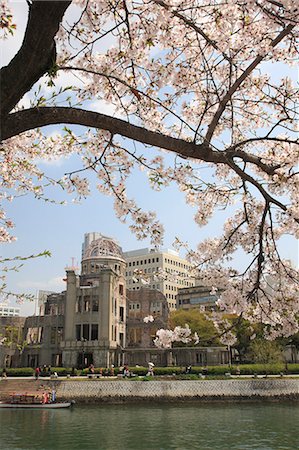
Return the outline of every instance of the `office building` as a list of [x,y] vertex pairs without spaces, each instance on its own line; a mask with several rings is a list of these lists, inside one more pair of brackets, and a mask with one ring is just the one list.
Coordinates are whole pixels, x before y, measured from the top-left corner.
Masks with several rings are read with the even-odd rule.
[[137,250],[124,252],[124,257],[127,263],[126,274],[127,290],[138,290],[142,287],[146,287],[159,290],[166,297],[170,311],[176,309],[177,297],[178,289],[188,287],[194,285],[194,279],[190,275],[192,268],[190,263],[179,256],[178,252],[169,249],[160,251],[154,249],[145,248]]
[[9,306],[8,304],[3,303],[1,304],[0,305],[0,317],[19,317],[20,315],[20,308],[16,307]]

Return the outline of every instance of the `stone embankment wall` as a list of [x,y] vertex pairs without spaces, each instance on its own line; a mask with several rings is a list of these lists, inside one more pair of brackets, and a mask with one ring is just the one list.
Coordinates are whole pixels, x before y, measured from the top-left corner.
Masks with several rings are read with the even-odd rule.
[[55,388],[58,400],[74,400],[78,403],[98,403],[107,402],[116,403],[123,402],[152,401],[158,402],[163,401],[169,402],[188,401],[216,401],[265,400],[299,400],[299,379],[239,379],[217,380],[168,380],[143,381],[96,379],[41,380],[37,381],[33,380],[9,379],[0,381],[0,400],[8,400],[11,393],[30,393],[36,395],[41,395],[45,391]]
[[293,379],[286,379],[282,380],[274,379],[251,379],[247,380],[203,380],[195,381],[191,380],[185,381],[181,380],[163,381],[111,381],[105,380],[75,381],[70,380],[63,382],[59,382],[59,386],[57,386],[57,397],[63,399],[72,399],[78,402],[114,402],[148,400],[149,401],[168,401],[199,400],[203,401],[220,400],[254,400],[263,399],[271,400],[286,399],[299,400],[299,380]]

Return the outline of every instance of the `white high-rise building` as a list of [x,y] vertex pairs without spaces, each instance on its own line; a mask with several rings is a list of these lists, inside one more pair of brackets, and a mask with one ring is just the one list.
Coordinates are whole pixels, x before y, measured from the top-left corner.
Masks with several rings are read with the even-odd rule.
[[19,317],[20,315],[20,308],[16,307],[13,307],[3,303],[4,304],[0,304],[0,317]]
[[126,271],[126,281],[128,290],[138,290],[141,286],[159,290],[165,295],[170,310],[176,309],[176,300],[178,289],[195,285],[195,280],[189,276],[192,268],[190,263],[184,259],[180,257],[178,252],[168,249],[160,250],[145,248],[136,250],[124,252],[123,254],[127,264]]

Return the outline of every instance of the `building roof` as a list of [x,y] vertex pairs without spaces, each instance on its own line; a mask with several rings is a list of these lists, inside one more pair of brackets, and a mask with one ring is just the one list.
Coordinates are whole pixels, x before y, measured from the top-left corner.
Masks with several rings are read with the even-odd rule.
[[120,259],[124,259],[122,249],[115,240],[109,237],[101,235],[101,237],[91,242],[91,244],[87,247],[83,256],[83,260],[88,259],[100,259],[110,257]]

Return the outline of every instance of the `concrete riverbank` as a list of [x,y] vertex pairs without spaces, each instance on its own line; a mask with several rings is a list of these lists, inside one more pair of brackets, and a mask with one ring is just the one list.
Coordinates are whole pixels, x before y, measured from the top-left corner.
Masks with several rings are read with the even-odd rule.
[[285,400],[299,400],[299,379],[238,379],[216,380],[158,380],[148,381],[97,379],[85,379],[75,378],[62,380],[20,380],[14,379],[0,380],[0,400],[8,399],[10,394],[24,392],[39,394],[48,389],[55,388],[59,400],[74,400],[78,403],[100,403],[109,402],[114,403],[123,402],[152,401],[158,402],[163,401],[169,402],[186,401],[247,401],[266,400],[270,401]]

